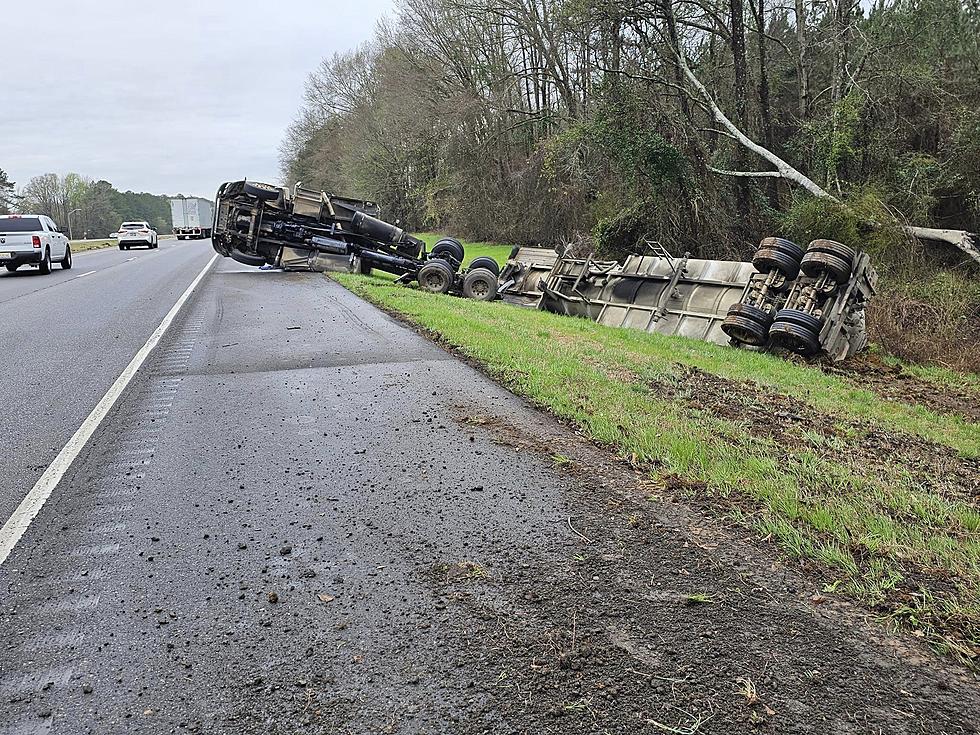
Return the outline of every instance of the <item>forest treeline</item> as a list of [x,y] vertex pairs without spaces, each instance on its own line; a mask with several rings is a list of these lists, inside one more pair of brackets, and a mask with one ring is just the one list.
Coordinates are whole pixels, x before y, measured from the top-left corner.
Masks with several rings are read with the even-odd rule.
[[12,212],[26,212],[50,216],[62,230],[76,238],[103,238],[116,231],[123,220],[146,220],[160,233],[172,232],[171,214],[168,197],[143,192],[119,191],[110,183],[104,180],[95,181],[75,173],[68,173],[63,176],[53,173],[36,176],[19,188],[0,169],[0,214]]
[[899,354],[951,361],[977,370],[978,352],[961,354],[963,344],[980,342],[978,267],[962,250],[943,242],[912,238],[906,225],[962,231],[965,244],[980,227],[980,9],[976,0],[777,1],[773,0],[401,0],[395,16],[380,25],[372,43],[325,60],[307,81],[305,102],[281,147],[285,180],[378,200],[386,217],[412,228],[445,230],[478,239],[518,243],[577,242],[616,257],[654,242],[674,253],[747,258],[762,235],[783,234],[805,242],[814,236],[831,237],[871,250],[882,273],[885,297],[872,318],[876,337]]

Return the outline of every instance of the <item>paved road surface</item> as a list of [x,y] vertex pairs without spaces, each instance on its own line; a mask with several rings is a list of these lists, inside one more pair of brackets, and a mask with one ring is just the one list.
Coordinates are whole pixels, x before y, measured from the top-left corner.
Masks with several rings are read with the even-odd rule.
[[35,269],[23,268],[12,274],[0,268],[0,333],[2,382],[0,412],[0,436],[4,441],[3,470],[0,474],[0,518],[5,520],[102,396],[213,253],[209,241],[162,241],[156,250],[135,249],[127,251],[111,249],[78,253],[72,269],[65,272],[56,266],[48,277],[39,275]]
[[[786,585],[755,595],[750,549],[688,530],[689,517],[665,504],[650,521],[625,522],[651,510],[634,498],[635,476],[621,482],[594,450],[454,358],[320,276],[256,271],[225,260],[215,267],[0,571],[0,733],[363,733],[662,732],[651,720],[675,727],[712,715],[700,732],[808,732],[920,732],[963,732],[979,698],[958,676],[905,656],[907,649],[866,641],[861,623],[811,606],[808,591],[787,572],[770,572]],[[123,272],[136,279],[156,262],[171,257],[167,296],[108,290],[125,278],[105,278],[101,291],[119,321],[118,299],[160,315],[206,256],[198,245],[185,245]],[[94,360],[77,341],[65,350],[82,369],[112,376],[128,356],[92,336]],[[773,714],[735,694],[738,676],[753,676]],[[692,608],[677,600],[694,586],[723,603]],[[559,451],[588,472],[577,473],[551,459]],[[921,709],[906,706],[909,690],[928,704]],[[141,335],[119,328],[132,349]]]

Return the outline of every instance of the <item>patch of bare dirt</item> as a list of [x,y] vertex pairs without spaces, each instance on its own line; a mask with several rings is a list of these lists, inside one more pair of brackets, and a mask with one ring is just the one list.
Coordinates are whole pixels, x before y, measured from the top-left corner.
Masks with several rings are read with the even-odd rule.
[[865,353],[856,356],[842,363],[821,365],[824,372],[842,377],[857,386],[871,391],[887,399],[920,405],[937,413],[959,415],[970,421],[980,423],[980,393],[971,390],[967,387],[959,388],[938,385],[918,377],[897,366],[888,365],[875,356]]
[[[867,475],[890,477],[896,466],[909,468],[928,490],[943,496],[975,503],[980,502],[980,459],[963,458],[952,448],[912,435],[887,431],[869,422],[853,422],[822,412],[805,402],[751,382],[737,382],[693,368],[683,368],[676,382],[651,384],[651,388],[659,395],[684,402],[693,409],[704,411],[744,427],[750,436],[771,440],[791,451],[805,448],[833,462],[843,462]],[[822,443],[815,437],[828,440]]]

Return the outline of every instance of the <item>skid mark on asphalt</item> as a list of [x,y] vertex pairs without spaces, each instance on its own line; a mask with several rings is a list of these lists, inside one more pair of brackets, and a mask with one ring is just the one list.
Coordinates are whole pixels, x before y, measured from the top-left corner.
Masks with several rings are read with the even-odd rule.
[[56,666],[39,670],[10,679],[0,685],[0,690],[6,696],[15,699],[19,696],[24,696],[36,692],[46,692],[55,687],[66,687],[71,680],[74,670],[73,666]]
[[16,646],[18,653],[13,666],[0,672],[0,688],[7,705],[24,707],[24,711],[0,717],[0,735],[29,735],[59,731],[56,720],[68,725],[71,708],[64,705],[69,698],[82,692],[83,681],[75,673],[84,661],[92,660],[96,642],[86,630],[98,625],[100,602],[113,597],[111,566],[120,563],[135,547],[131,518],[146,491],[146,470],[154,461],[161,432],[165,428],[205,322],[200,318],[186,323],[170,347],[151,358],[147,373],[150,378],[131,403],[128,417],[133,429],[114,438],[115,450],[86,483],[85,490],[93,498],[83,521],[75,526],[76,545],[68,551],[67,569],[48,583],[52,599],[36,608],[37,618],[33,635],[25,636]]

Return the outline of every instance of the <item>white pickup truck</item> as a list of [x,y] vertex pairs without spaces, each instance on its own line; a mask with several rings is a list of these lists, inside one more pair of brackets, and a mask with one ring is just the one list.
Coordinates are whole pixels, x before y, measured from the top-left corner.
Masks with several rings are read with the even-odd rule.
[[22,265],[36,266],[41,274],[50,274],[53,262],[58,262],[64,270],[71,269],[72,256],[68,238],[60,232],[56,224],[47,216],[27,214],[23,215],[0,215],[0,263],[10,272],[16,271]]

